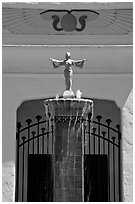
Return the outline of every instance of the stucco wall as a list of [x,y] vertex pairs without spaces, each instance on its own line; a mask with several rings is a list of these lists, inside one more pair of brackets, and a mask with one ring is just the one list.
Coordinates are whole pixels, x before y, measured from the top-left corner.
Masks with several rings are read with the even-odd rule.
[[[123,155],[123,187],[124,201],[127,202],[132,202],[133,200],[133,132],[132,134],[133,130],[132,131],[133,125],[132,117],[133,115],[133,92],[131,92],[123,108],[122,114],[123,126],[123,132],[122,136],[123,138],[123,151],[122,149]],[[3,162],[2,175],[2,198],[3,202],[11,202],[13,201],[14,189],[14,170],[15,164],[12,162],[5,162],[4,164]]]
[[124,199],[126,202],[130,202],[133,201],[133,91],[131,91],[126,102],[124,106],[122,115],[123,125],[123,162],[123,189]]

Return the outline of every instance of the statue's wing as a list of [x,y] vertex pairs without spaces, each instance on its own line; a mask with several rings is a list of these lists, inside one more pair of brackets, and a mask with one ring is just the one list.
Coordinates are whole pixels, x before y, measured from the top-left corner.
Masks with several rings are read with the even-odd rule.
[[86,60],[76,60],[78,61],[73,60],[72,63],[72,65],[80,68],[83,68],[84,62]]
[[52,59],[53,68],[57,68],[64,65],[64,64],[63,60],[58,60]]

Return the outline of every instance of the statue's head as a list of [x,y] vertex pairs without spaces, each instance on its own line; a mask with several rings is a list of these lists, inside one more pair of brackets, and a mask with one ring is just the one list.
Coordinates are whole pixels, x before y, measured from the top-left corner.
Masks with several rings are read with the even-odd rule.
[[66,52],[66,60],[71,59],[71,57],[70,52]]

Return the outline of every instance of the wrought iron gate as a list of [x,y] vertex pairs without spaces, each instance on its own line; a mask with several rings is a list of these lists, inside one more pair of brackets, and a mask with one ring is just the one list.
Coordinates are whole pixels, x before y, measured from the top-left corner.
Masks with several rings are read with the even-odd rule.
[[[102,118],[101,114],[96,116],[97,121],[91,121],[91,115],[89,115],[88,118],[87,125],[84,130],[85,146],[85,156],[88,157],[92,157],[91,156],[96,158],[98,155],[99,159],[99,162],[106,154],[107,162],[107,176],[106,174],[108,186],[107,195],[107,201],[110,202],[118,202],[122,200],[121,175],[121,138],[120,125],[116,125],[116,128],[111,127],[111,122],[113,122],[109,119],[106,120],[105,123],[102,123]],[[87,164],[86,163],[86,167],[87,169]],[[98,200],[93,200],[96,201],[100,201]]]
[[[85,157],[84,168],[84,187],[85,201],[91,201],[90,196],[90,189],[88,189],[90,182],[90,175],[89,177],[90,168],[89,161],[88,157],[94,158],[98,161],[100,161],[100,166],[103,157],[107,159],[107,176],[107,202],[118,202],[122,200],[121,189],[121,140],[120,125],[117,125],[116,128],[111,127],[112,120],[108,119],[102,124],[102,116],[98,115],[95,121],[91,121],[91,116],[89,113],[86,123],[87,124],[83,129]],[[28,201],[28,194],[27,196],[28,188],[28,175],[29,167],[28,163],[29,161],[30,155],[52,155],[54,152],[54,140],[55,142],[54,133],[54,126],[53,124],[58,121],[48,119],[42,120],[42,116],[38,115],[35,117],[37,121],[33,123],[31,119],[26,119],[27,127],[22,127],[21,123],[17,121],[16,148],[16,182],[15,199],[17,202],[21,202]],[[47,200],[45,199],[40,201],[53,201],[53,195],[48,194]],[[47,181],[46,186],[50,183],[51,183],[53,187],[53,177],[49,176],[50,180]],[[51,160],[47,160],[51,166],[52,164],[51,172],[51,176],[53,173],[53,161],[51,165]],[[47,188],[49,192],[51,189]],[[97,155],[99,159],[97,160]]]

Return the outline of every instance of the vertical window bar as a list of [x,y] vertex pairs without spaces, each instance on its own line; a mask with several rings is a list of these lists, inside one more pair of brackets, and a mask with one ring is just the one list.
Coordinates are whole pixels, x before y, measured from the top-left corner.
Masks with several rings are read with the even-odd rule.
[[87,172],[88,176],[87,180],[88,182],[88,190],[89,188],[87,203],[90,199],[91,193],[91,188],[90,184],[91,186],[90,175],[90,162],[88,162],[88,167],[87,165],[88,171],[87,169],[88,174]]
[[53,138],[53,125],[51,126],[52,132],[52,155],[53,153],[53,143],[54,145]]
[[116,127],[118,130],[118,169],[119,173],[118,171],[119,179],[119,202],[122,202],[122,195],[121,180],[121,136],[120,129],[120,125],[117,125]]
[[93,132],[94,140],[93,144],[94,146],[94,154],[95,156],[95,151],[96,147],[95,149],[96,142],[95,144],[95,138],[96,128],[93,128]]
[[100,124],[102,117],[103,116],[99,115],[96,117],[98,121],[98,154],[100,154]]
[[[32,121],[31,119],[27,119],[26,122],[28,126],[27,128],[28,132],[27,130],[28,136],[28,150],[27,153],[29,157],[29,146],[30,132],[30,125]],[[28,158],[27,160],[27,173],[28,171]],[[27,187],[28,185],[28,179],[27,181]],[[24,151],[23,149],[23,153],[24,155]],[[24,146],[23,147],[24,149]],[[23,166],[23,168],[24,168],[24,167]],[[24,170],[23,169],[23,171],[24,171]]]
[[114,191],[113,189],[114,193],[114,203],[115,201],[115,152],[114,147],[115,149],[114,144],[116,138],[114,137],[112,137],[113,145],[113,183]]
[[23,144],[23,154],[22,167],[22,203],[24,200],[24,148],[25,144],[24,144],[26,137],[24,136],[22,136]]
[[42,132],[42,154],[44,154],[44,138],[45,132],[45,128],[41,128]]
[[39,123],[38,121],[37,132],[38,137],[37,140],[37,154],[39,154]]
[[[102,118],[103,117],[99,115],[96,117],[98,121],[98,153],[100,156],[100,123]],[[98,168],[98,177],[100,177],[100,169]],[[100,166],[100,159],[98,159],[98,167]],[[95,174],[95,173],[94,172],[94,174]]]
[[109,143],[110,139],[110,123],[113,122],[109,119],[107,119],[106,122],[108,126],[108,132],[107,130],[108,134],[108,200],[110,203],[110,141]]
[[27,119],[26,121],[28,126],[27,131],[28,129],[28,155],[29,153],[29,144],[30,132],[30,125],[32,121],[31,119]]
[[85,151],[86,147],[85,149],[86,144],[85,137],[86,130],[86,126],[84,125],[83,124],[84,132],[84,142],[83,147],[84,145],[84,155],[86,153]]
[[36,133],[37,132],[33,131],[31,133],[33,137],[33,155],[34,153],[34,137]]
[[49,154],[49,119],[47,122],[48,126],[47,131],[47,154]]
[[88,115],[88,125],[89,139],[89,155],[90,153],[90,137],[91,139],[90,135],[91,136],[90,132],[91,134],[90,130],[91,132],[91,118],[92,114],[91,111]]
[[49,117],[47,121],[47,154],[49,154],[49,138],[50,128],[51,114],[50,109],[48,112],[48,117]]
[[38,123],[37,126],[37,136],[38,134],[37,143],[37,154],[39,154],[39,123],[42,117],[39,115],[37,115],[36,118]]
[[16,151],[17,152],[16,157],[16,182],[15,197],[15,201],[17,202],[18,201],[18,197],[19,183],[19,145],[20,135],[19,131],[22,126],[20,122],[17,122],[17,131],[16,138],[17,142]]
[[105,138],[106,132],[104,131],[102,132],[103,138],[103,154],[105,154]]

